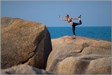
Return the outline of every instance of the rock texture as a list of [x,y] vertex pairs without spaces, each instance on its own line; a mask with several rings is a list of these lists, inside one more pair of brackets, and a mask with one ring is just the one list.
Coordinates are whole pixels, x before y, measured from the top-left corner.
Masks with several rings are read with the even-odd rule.
[[45,70],[36,68],[32,66],[26,65],[28,64],[22,64],[24,65],[20,64],[22,65],[15,66],[7,69],[1,70],[1,74],[23,74],[21,75],[26,74],[30,75],[34,74],[32,75],[43,74],[51,74],[46,71]]
[[45,68],[46,66],[46,64],[48,56],[52,49],[51,42],[50,34],[49,33],[47,29],[43,24],[36,22],[28,21],[16,18],[10,18],[5,17],[1,18],[1,68],[3,69],[8,68],[15,65],[27,63],[28,64],[34,66],[38,68]]
[[65,36],[60,38],[54,39],[52,39],[52,43],[53,49],[49,56],[47,64],[47,66],[46,70],[52,72],[60,74],[111,74],[111,58],[112,60],[111,53],[111,42],[102,40],[91,39],[89,38],[81,37],[77,36],[76,39],[74,39],[70,36]]

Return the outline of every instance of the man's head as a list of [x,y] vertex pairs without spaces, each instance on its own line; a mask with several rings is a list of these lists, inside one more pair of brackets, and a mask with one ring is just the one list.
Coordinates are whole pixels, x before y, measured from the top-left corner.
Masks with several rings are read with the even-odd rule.
[[66,17],[69,18],[69,15],[67,13]]

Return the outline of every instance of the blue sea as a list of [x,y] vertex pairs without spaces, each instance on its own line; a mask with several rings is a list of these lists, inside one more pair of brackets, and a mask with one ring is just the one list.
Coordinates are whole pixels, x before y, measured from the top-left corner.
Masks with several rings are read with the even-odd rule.
[[[100,39],[104,40],[111,41],[111,27],[107,27],[106,26],[102,27],[76,27],[76,36],[81,36],[91,38]],[[52,40],[54,38],[58,38],[64,36],[68,36],[66,35],[71,36],[73,35],[72,32],[72,27],[47,27],[50,33]]]

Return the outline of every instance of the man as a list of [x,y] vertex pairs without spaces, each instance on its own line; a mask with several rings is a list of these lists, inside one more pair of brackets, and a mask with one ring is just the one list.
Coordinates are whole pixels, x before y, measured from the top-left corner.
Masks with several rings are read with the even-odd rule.
[[[70,18],[68,14],[67,13],[66,18],[64,21],[67,21],[72,27],[73,37],[75,40],[75,37],[76,39],[75,28],[77,25],[81,25],[82,23],[81,19],[81,15],[77,18]],[[72,20],[79,20],[79,23],[72,22]]]

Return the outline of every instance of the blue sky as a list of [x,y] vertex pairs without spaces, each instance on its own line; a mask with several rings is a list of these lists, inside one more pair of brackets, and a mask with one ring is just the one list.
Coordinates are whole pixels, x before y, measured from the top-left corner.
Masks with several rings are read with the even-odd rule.
[[[68,23],[59,19],[59,16],[65,17],[67,13],[68,15],[69,13],[70,17],[78,17],[81,13],[82,17],[82,22],[84,23],[80,26],[110,26],[111,24],[111,2],[109,1],[2,1],[1,6],[1,17],[8,17],[19,18],[27,20],[35,21],[36,22],[40,22],[44,24],[49,27],[49,26],[53,27],[60,26],[71,26]],[[73,22],[78,22],[77,20]]]

